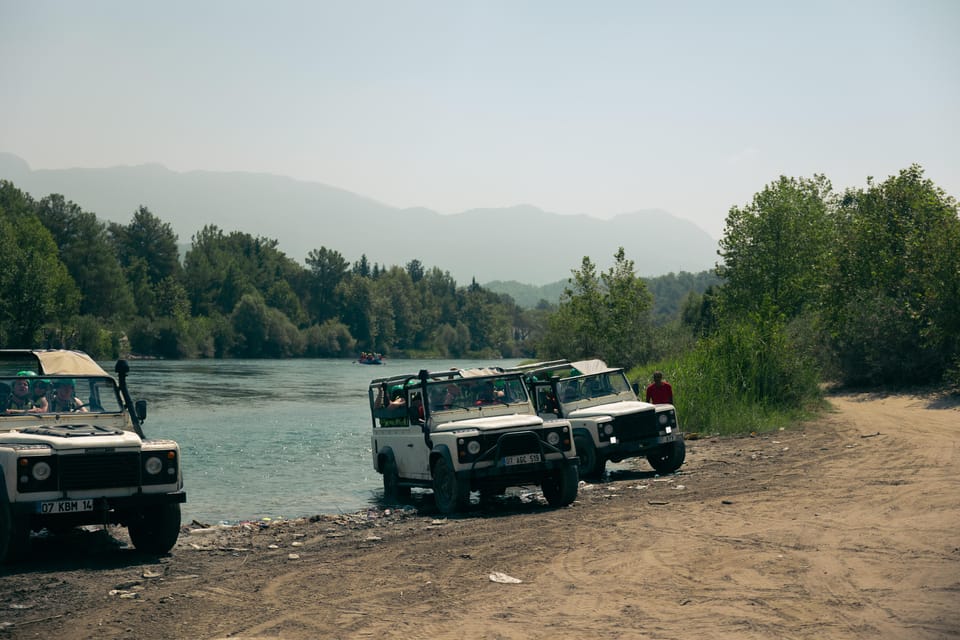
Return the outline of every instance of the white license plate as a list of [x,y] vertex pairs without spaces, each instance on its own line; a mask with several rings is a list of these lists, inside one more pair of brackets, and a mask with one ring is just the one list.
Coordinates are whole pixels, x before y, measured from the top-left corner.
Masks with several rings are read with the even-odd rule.
[[43,514],[63,514],[92,511],[94,508],[94,499],[81,499],[77,500],[64,500],[39,503],[39,512]]
[[506,456],[503,459],[504,465],[509,466],[516,465],[537,463],[541,462],[541,455],[538,453],[525,454]]

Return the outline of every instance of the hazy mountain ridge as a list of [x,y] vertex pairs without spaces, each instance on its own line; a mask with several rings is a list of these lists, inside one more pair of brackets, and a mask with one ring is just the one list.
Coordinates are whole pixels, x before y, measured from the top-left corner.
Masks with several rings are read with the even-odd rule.
[[715,266],[717,242],[695,224],[660,210],[636,211],[605,220],[582,215],[564,215],[547,212],[530,205],[493,209],[474,209],[446,216],[422,207],[399,209],[336,187],[269,174],[201,171],[175,172],[157,164],[86,169],[33,170],[18,156],[0,152],[0,176],[38,199],[56,192],[106,221],[128,223],[141,204],[173,228],[185,243],[206,224],[213,224],[228,232],[239,231],[277,240],[282,251],[301,262],[311,250],[326,247],[340,252],[351,263],[365,254],[370,262],[386,266],[403,265],[413,259],[449,272],[459,283],[515,280],[532,284],[552,283],[565,278],[589,255],[600,270],[609,267],[617,247],[622,246],[642,277],[680,271],[700,271]]

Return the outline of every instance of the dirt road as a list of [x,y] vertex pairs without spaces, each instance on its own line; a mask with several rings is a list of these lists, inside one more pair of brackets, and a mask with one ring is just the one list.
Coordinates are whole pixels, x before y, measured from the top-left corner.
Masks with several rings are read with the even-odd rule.
[[[441,518],[431,508],[429,494],[419,495],[412,506],[262,526],[196,530],[183,535],[169,558],[151,559],[118,545],[122,529],[37,540],[32,557],[0,574],[0,638],[363,638],[537,639],[542,638],[812,638],[912,639],[960,638],[960,404],[943,397],[833,395],[836,411],[800,428],[757,437],[693,440],[681,474],[656,478],[644,463],[616,465],[606,482],[583,485],[576,504],[556,511],[526,494],[458,518]],[[497,573],[522,581],[505,584]]]

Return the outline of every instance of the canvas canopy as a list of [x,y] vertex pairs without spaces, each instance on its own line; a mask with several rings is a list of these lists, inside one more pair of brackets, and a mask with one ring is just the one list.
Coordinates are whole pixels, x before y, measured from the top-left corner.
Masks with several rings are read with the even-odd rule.
[[618,370],[615,368],[609,367],[605,362],[599,359],[588,360],[575,362],[570,363],[572,367],[579,371],[583,375],[587,375],[603,373]]
[[9,362],[30,363],[36,368],[36,373],[50,375],[97,376],[110,376],[90,356],[82,352],[65,350],[5,350],[0,353],[0,360]]

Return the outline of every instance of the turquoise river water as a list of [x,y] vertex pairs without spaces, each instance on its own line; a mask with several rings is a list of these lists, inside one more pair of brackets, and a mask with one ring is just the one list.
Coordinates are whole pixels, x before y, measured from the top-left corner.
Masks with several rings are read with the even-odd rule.
[[[244,360],[132,361],[128,382],[133,398],[148,400],[148,417],[143,427],[147,437],[176,439],[181,445],[187,502],[183,507],[183,521],[228,522],[266,518],[290,518],[326,513],[353,512],[377,505],[382,497],[381,476],[372,468],[367,387],[372,378],[429,370],[488,365],[512,366],[518,361],[398,360],[377,366],[336,359],[295,359],[287,360]],[[102,363],[111,372],[114,363]]]

